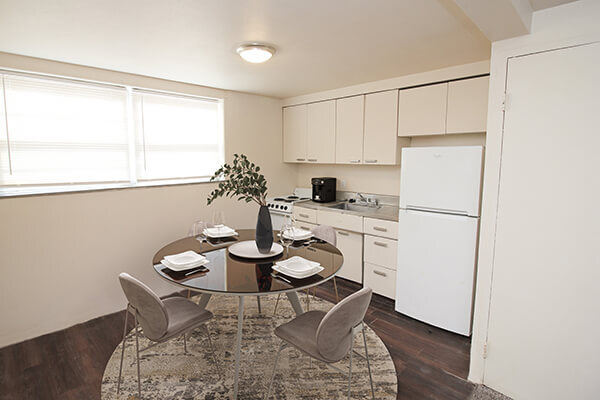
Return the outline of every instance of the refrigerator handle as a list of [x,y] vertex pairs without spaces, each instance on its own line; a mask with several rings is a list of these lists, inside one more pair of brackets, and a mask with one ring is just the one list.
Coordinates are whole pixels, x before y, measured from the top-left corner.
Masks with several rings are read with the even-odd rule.
[[407,205],[405,210],[414,211],[421,211],[439,213],[455,215],[464,216],[469,216],[468,212],[463,210],[457,210],[445,209],[425,207],[421,206],[417,206]]

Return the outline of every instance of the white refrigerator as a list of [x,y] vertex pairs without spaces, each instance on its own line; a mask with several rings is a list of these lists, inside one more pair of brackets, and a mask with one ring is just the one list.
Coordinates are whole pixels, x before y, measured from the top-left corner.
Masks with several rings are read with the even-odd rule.
[[401,171],[397,277],[395,310],[432,325],[467,336],[471,334],[471,328],[480,207],[483,146],[478,146],[404,148],[402,152]]

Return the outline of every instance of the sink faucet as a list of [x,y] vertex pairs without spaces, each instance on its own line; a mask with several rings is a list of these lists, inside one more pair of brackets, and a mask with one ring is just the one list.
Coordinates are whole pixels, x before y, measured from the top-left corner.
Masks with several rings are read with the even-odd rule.
[[372,207],[377,207],[378,205],[378,201],[376,198],[372,197],[366,197],[359,192],[358,191],[354,197],[356,202],[356,203],[361,204],[365,206]]
[[355,196],[355,198],[357,198],[361,201],[365,203],[368,202],[367,198],[366,198],[359,192],[357,192]]

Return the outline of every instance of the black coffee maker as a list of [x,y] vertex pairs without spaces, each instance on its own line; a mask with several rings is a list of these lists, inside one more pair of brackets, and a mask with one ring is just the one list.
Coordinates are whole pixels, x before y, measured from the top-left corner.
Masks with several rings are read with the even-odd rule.
[[312,184],[312,200],[316,202],[322,202],[322,203],[334,201],[336,200],[336,178],[330,177],[323,177],[319,178],[312,178],[311,182]]

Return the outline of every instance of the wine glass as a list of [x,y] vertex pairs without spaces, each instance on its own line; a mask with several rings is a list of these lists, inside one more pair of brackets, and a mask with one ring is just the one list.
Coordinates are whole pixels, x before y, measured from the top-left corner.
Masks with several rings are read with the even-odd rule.
[[205,229],[209,226],[206,222],[199,220],[195,222],[194,222],[191,227],[188,233],[188,236],[194,237],[201,242],[205,241],[206,240],[206,236]]
[[294,227],[295,226],[288,222],[282,226],[280,237],[280,240],[283,246],[285,247],[286,251],[286,258],[289,258],[289,247],[294,241]]
[[218,229],[219,234],[220,233],[220,229],[224,226],[225,222],[225,215],[223,211],[214,211],[213,213],[212,220],[213,226]]

